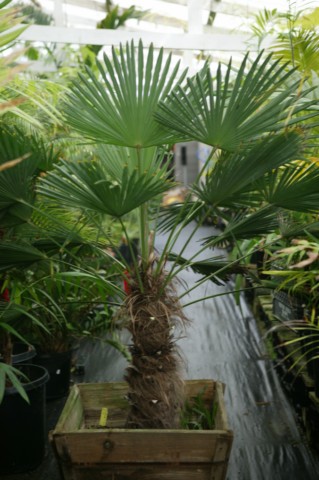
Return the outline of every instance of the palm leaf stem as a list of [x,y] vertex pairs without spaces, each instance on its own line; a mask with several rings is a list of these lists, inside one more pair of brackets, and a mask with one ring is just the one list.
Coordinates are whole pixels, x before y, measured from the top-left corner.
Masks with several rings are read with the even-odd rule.
[[[175,244],[178,238],[180,233],[186,224],[187,220],[182,223],[177,233],[175,233],[179,220],[183,215],[184,206],[180,212],[176,220],[176,223],[166,241],[159,262],[158,261],[157,273],[161,272],[161,266],[165,261],[167,252],[171,250]],[[213,156],[217,150],[217,147],[213,147],[204,164],[197,176],[196,175],[195,183],[198,183],[209,163]],[[189,244],[191,239],[194,235],[204,219],[203,218],[199,225],[193,230],[192,234],[188,240],[184,245],[182,250],[179,255],[180,257]],[[168,282],[176,275],[171,275],[176,265],[175,261],[172,267],[166,278],[167,281],[165,282],[164,289]],[[193,192],[189,191],[184,201],[184,205],[186,209],[187,202],[191,200],[192,193]],[[192,214],[196,213],[196,209],[200,210],[201,206],[195,208],[196,205],[194,203],[194,209],[192,208],[190,212]]]
[[[202,253],[204,252],[209,248],[210,248],[212,244],[210,243],[211,244],[206,244],[195,253],[192,257],[188,259],[186,263],[185,263],[176,270],[173,272],[171,272],[171,278],[176,277],[179,273],[185,269],[185,265],[191,267],[192,262]],[[208,279],[222,272],[228,268],[229,268],[229,264],[227,267],[224,267],[207,277],[204,277],[204,280],[198,283],[203,283]],[[200,285],[196,284],[194,287],[186,291],[180,298],[199,286]],[[231,263],[230,266],[234,263],[238,263],[238,259],[236,261]],[[180,254],[178,257],[179,258]]]
[[242,288],[234,290],[225,291],[211,295],[199,298],[192,301],[188,303],[184,304],[183,303],[183,308],[184,308],[197,303],[202,302],[209,299],[227,295],[231,294],[235,294],[240,293],[246,291],[250,291],[259,287],[257,285],[256,287],[252,287]]
[[[218,275],[228,269],[233,265],[238,264],[242,260],[243,260],[248,256],[250,256],[252,252],[249,252],[231,262],[213,273],[205,277],[198,282],[192,287],[188,289],[182,294],[179,297],[179,299],[183,298],[183,297],[196,289],[203,284],[208,280]],[[282,235],[278,235],[277,237],[264,245],[264,248],[266,248],[279,240],[283,238]],[[191,267],[191,263],[193,259],[198,255],[196,253],[192,258],[188,260],[187,264]],[[208,247],[207,243],[199,252],[202,252],[211,245],[210,243]],[[185,268],[185,263],[175,274],[175,275]]]
[[[148,206],[148,202],[144,202],[139,208],[140,233],[141,247],[141,254],[142,264],[145,269],[149,259],[149,242],[148,244],[149,236],[149,229]],[[141,150],[138,146],[137,148],[138,166],[138,170],[139,176],[142,176],[142,165]]]
[[[175,244],[181,232],[187,223],[189,218],[187,218],[179,224],[179,219],[183,217],[183,210],[186,209],[187,202],[186,199],[182,208],[177,217],[175,224],[172,229],[165,243],[163,251],[162,251],[158,267],[158,273],[160,270],[160,265],[165,261],[167,256],[167,252],[170,252]],[[168,284],[172,278],[176,276],[173,272],[176,262],[174,262],[173,266],[170,271],[167,275],[163,284],[163,291]],[[191,214],[195,214],[196,210],[200,210],[202,208],[202,204],[198,205],[194,202],[188,216]],[[184,245],[182,250],[179,255],[181,255],[186,248],[199,226],[197,226],[195,230],[187,241]],[[177,229],[178,225],[180,227]]]
[[[189,236],[187,240],[184,244],[181,250],[178,254],[172,265],[172,266],[167,276],[163,285],[163,289],[170,282],[172,278],[176,277],[177,272],[176,274],[175,270],[179,263],[179,261],[182,257],[183,254],[187,247],[190,243],[195,234],[201,226],[206,216],[204,216],[204,217],[200,219],[201,220],[197,222],[196,226],[192,231],[191,235]],[[172,243],[171,246],[168,246],[168,250],[171,251],[185,225],[185,224],[182,223],[174,238]],[[198,208],[200,210],[202,206],[201,204]],[[195,208],[193,213],[197,212]],[[177,269],[178,273],[181,269]]]
[[[197,184],[199,184],[198,183],[204,174],[205,171],[209,164],[209,163],[218,149],[218,147],[214,146],[208,156],[205,162],[200,171],[196,177],[194,183]],[[188,197],[192,196],[191,195],[191,193],[189,193]]]
[[[132,246],[131,239],[130,239],[126,228],[124,223],[120,217],[120,221],[122,228],[130,253],[131,257],[133,261],[134,273],[135,271],[136,276],[139,286],[140,290],[143,294],[144,288],[140,272],[140,270],[138,266],[138,259],[137,259],[134,251]],[[128,264],[128,269],[131,270],[131,268]],[[119,250],[119,253],[121,257],[123,257],[122,256]]]

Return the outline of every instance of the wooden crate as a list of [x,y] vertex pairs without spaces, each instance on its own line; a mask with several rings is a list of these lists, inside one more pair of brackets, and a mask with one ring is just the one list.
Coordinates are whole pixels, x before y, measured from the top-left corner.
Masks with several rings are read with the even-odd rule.
[[[218,406],[214,430],[155,430],[151,429],[139,430],[121,428],[124,424],[129,406],[126,400],[127,387],[125,383],[80,384],[73,387],[56,427],[51,434],[52,444],[58,460],[64,480],[122,480],[126,479],[143,480],[223,480],[226,476],[227,465],[232,445],[233,435],[228,426],[223,397],[223,384],[210,380],[195,380],[186,382],[186,397],[191,400],[204,390],[205,400],[209,405],[214,401]],[[107,427],[99,428],[101,411],[105,406],[108,410]]]

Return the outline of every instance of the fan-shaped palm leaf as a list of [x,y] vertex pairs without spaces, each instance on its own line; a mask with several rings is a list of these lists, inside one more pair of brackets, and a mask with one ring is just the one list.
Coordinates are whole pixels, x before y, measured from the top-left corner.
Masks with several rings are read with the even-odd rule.
[[47,255],[31,245],[25,244],[21,244],[10,242],[0,241],[0,271],[6,271],[12,268],[19,268],[29,266],[36,262],[47,259]]
[[173,261],[179,265],[192,268],[193,271],[202,275],[209,278],[212,282],[218,285],[224,285],[225,281],[229,280],[230,275],[237,273],[244,273],[244,266],[239,265],[239,263],[235,263],[225,259],[221,257],[215,257],[200,261],[193,261],[191,262],[183,257],[172,253],[169,253],[169,260]]
[[[39,192],[47,197],[51,198],[70,206],[119,217],[133,210],[168,189],[170,184],[167,180],[167,170],[165,166],[161,167],[160,162],[152,162],[141,173],[135,165],[135,160],[133,156],[133,169],[130,163],[127,149],[120,151],[118,148],[113,167],[109,166],[105,158],[96,160],[92,162],[75,163],[71,162],[62,162],[56,167],[56,171],[50,173],[40,183]],[[111,150],[110,155],[115,151]]]
[[155,122],[153,115],[157,108],[158,102],[165,98],[175,83],[182,81],[186,72],[177,80],[178,63],[171,72],[171,54],[165,62],[162,48],[155,62],[154,58],[153,45],[150,46],[146,59],[144,59],[143,44],[139,42],[137,54],[133,43],[127,44],[125,49],[121,44],[118,56],[115,49],[112,50],[112,59],[104,54],[104,64],[97,62],[98,68],[102,79],[98,81],[93,72],[87,67],[87,76],[81,75],[79,80],[75,82],[72,91],[68,96],[65,112],[68,123],[76,130],[89,139],[95,142],[141,148],[173,142],[172,136]]
[[127,168],[128,174],[131,175],[135,172],[149,172],[150,176],[156,174],[163,163],[165,152],[161,152],[157,147],[146,148],[137,153],[137,149],[131,148],[120,147],[109,145],[98,145],[96,151],[98,157],[103,163],[103,167],[107,173],[112,179],[117,180],[123,175],[123,168]]
[[[0,166],[9,162],[13,162],[11,168],[0,171],[0,223],[2,227],[13,225],[27,220],[30,216],[32,212],[31,205],[34,199],[34,184],[35,178],[41,169],[48,168],[55,160],[55,154],[52,148],[46,146],[43,140],[40,140],[35,137],[25,135],[21,130],[15,128],[3,127],[0,131]],[[25,159],[20,162],[14,164],[15,159]]]
[[305,212],[317,212],[319,201],[319,168],[317,164],[308,164],[300,163],[286,167],[285,171],[277,170],[272,172],[265,177],[263,185],[259,186],[260,190],[263,188],[264,197],[267,202],[276,206],[290,210]]
[[234,219],[230,220],[223,232],[206,239],[207,245],[213,246],[221,245],[226,241],[232,241],[235,239],[243,239],[261,236],[272,232],[278,228],[278,209],[272,206],[266,206],[254,212],[250,212],[250,211],[236,215]]
[[[187,81],[187,87],[178,86],[174,88],[165,101],[160,104],[155,116],[159,123],[182,135],[185,140],[196,140],[229,151],[235,150],[241,145],[257,138],[268,132],[277,131],[297,121],[292,115],[306,109],[314,103],[304,100],[311,89],[300,90],[300,79],[292,81],[294,69],[287,71],[287,64],[280,65],[278,60],[273,62],[271,54],[263,59],[262,52],[250,66],[248,62],[248,55],[246,55],[235,77],[232,80],[232,65],[230,60],[223,78],[221,65],[219,65],[214,81],[211,77],[211,73],[208,67],[204,66],[204,71]],[[309,112],[302,117],[298,118],[298,123],[318,113]]]
[[230,207],[233,203],[239,204],[240,200],[237,196],[244,190],[247,198],[247,187],[260,178],[267,172],[287,163],[300,158],[303,145],[303,136],[296,131],[293,131],[283,134],[265,137],[251,148],[237,153],[222,153],[211,171],[207,174],[205,183],[202,183],[194,188],[196,195],[204,202],[208,205],[215,206],[217,205]]

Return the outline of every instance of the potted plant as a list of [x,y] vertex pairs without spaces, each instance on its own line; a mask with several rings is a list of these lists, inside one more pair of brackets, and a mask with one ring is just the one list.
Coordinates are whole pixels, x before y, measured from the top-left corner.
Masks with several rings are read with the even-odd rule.
[[308,226],[303,235],[290,239],[288,245],[274,251],[269,261],[270,269],[266,270],[265,274],[271,277],[274,290],[273,312],[280,320],[285,321],[296,320],[311,316],[311,312],[316,311],[318,302],[318,254],[319,256],[318,242],[315,232],[311,233],[311,229],[317,228],[317,222],[314,222]]
[[[86,338],[100,339],[112,342],[113,347],[117,345],[116,336],[112,331],[111,317],[112,309],[110,297],[116,290],[107,280],[87,266],[85,272],[80,266],[78,271],[63,271],[63,264],[67,263],[71,268],[71,261],[65,251],[63,263],[56,258],[51,258],[52,273],[42,274],[38,279],[36,270],[27,272],[28,281],[24,283],[19,294],[19,302],[32,311],[32,316],[39,321],[30,323],[25,319],[20,320],[20,330],[26,339],[36,347],[37,354],[33,362],[44,367],[48,370],[50,377],[46,390],[47,399],[59,398],[67,394],[69,388],[72,363],[81,339]],[[77,262],[73,262],[73,269],[83,261],[83,256],[79,255],[78,247],[72,254],[77,256]],[[112,273],[109,268],[108,275]]]
[[[82,213],[96,212],[111,216],[123,225],[122,218],[130,211],[139,209],[140,249],[138,257],[132,249],[133,263],[127,266],[122,258],[122,275],[128,286],[123,306],[132,340],[131,352],[132,360],[125,375],[126,385],[75,386],[53,435],[53,440],[65,478],[119,478],[124,475],[134,478],[167,478],[175,478],[178,471],[185,476],[196,471],[197,478],[211,478],[213,473],[224,479],[233,435],[224,421],[214,440],[212,430],[198,435],[179,429],[179,413],[184,402],[184,383],[181,377],[178,351],[172,330],[187,323],[181,300],[186,298],[187,292],[177,293],[174,280],[182,269],[191,267],[206,278],[220,283],[232,272],[240,270],[240,263],[214,257],[204,260],[197,259],[201,253],[229,239],[247,238],[272,231],[278,227],[277,213],[279,208],[300,209],[300,203],[295,201],[284,181],[296,167],[293,162],[304,154],[311,122],[313,100],[306,100],[310,90],[299,90],[300,82],[294,71],[259,55],[246,74],[247,56],[233,79],[231,61],[224,76],[219,66],[214,80],[207,64],[195,77],[186,79],[185,72],[178,76],[178,67],[171,68],[171,56],[165,61],[163,49],[154,59],[153,46],[149,48],[145,57],[143,46],[140,42],[136,50],[133,44],[120,47],[119,56],[113,48],[111,59],[105,55],[103,63],[98,63],[100,79],[87,68],[87,76],[81,75],[69,95],[65,110],[66,122],[90,142],[95,151],[94,161],[63,161],[40,182],[39,190],[41,194],[70,208],[80,207]],[[162,162],[165,146],[181,141],[197,140],[213,146],[212,154],[219,150],[218,160],[204,180],[199,176],[184,203],[160,209],[158,197],[172,187],[166,163]],[[225,217],[223,206],[235,209],[238,214],[227,218],[226,228],[215,237],[205,240],[191,258],[186,259],[183,254],[193,235],[178,253],[172,254],[182,228],[196,219],[195,230],[208,216]],[[156,251],[157,225],[167,232],[167,240],[161,253]],[[319,173],[315,164],[307,174],[311,192],[316,190],[314,178]],[[301,188],[301,167],[295,179],[295,196]],[[213,446],[209,454],[205,447],[200,455],[202,441]],[[186,386],[191,399],[197,394],[192,386]],[[221,391],[217,383],[207,387],[209,391]],[[169,454],[163,455],[163,442],[167,442]],[[218,411],[225,415],[221,403]],[[131,241],[123,228],[129,246]],[[151,460],[158,464],[158,473]],[[129,402],[122,399],[124,392]],[[104,421],[108,410],[109,420]],[[210,164],[210,155],[205,166]]]
[[[304,234],[291,239],[288,245],[274,251],[271,259],[278,268],[266,271],[272,278],[272,284],[274,288],[273,307],[273,313],[281,322],[270,331],[276,332],[281,339],[279,347],[284,350],[283,361],[288,364],[288,371],[294,371],[299,375],[305,366],[309,375],[314,378],[318,377],[315,366],[318,358],[318,263],[319,252],[316,233],[310,231],[318,229],[316,221],[309,225]],[[319,391],[315,384],[316,395]]]
[[[1,432],[0,447],[2,453],[0,461],[0,474],[23,472],[33,469],[42,461],[45,449],[45,385],[48,379],[48,374],[44,368],[30,364],[14,364],[14,342],[18,340],[30,347],[20,330],[22,314],[31,321],[38,322],[26,308],[14,302],[12,296],[12,290],[15,274],[36,262],[44,261],[48,258],[44,249],[36,247],[35,234],[30,221],[35,196],[34,183],[42,169],[46,169],[53,158],[53,151],[41,136],[42,127],[48,124],[48,119],[57,121],[56,112],[51,104],[52,96],[47,103],[47,94],[39,95],[41,81],[37,83],[37,88],[33,89],[32,80],[16,80],[18,72],[23,69],[23,65],[16,61],[21,52],[13,48],[16,39],[28,26],[19,26],[22,20],[19,7],[8,7],[9,1],[5,1],[0,4],[1,14],[1,27],[0,42],[2,54],[0,64],[1,125],[0,130],[0,304],[0,413]],[[59,247],[51,241],[54,246],[56,251]]]

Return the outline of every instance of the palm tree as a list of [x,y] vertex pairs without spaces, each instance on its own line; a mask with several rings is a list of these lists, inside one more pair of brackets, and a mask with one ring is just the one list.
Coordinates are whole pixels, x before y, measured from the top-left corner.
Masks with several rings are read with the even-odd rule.
[[[306,157],[310,144],[314,142],[311,132],[317,112],[315,102],[308,99],[311,90],[303,89],[295,70],[272,59],[272,55],[260,55],[251,63],[247,54],[236,73],[229,62],[224,74],[221,65],[213,77],[208,64],[194,77],[186,78],[186,72],[178,73],[179,66],[172,68],[170,55],[165,61],[162,49],[155,60],[152,46],[145,52],[141,41],[136,49],[133,44],[122,46],[97,64],[100,74],[99,80],[87,67],[86,76],[81,74],[69,94],[65,109],[66,124],[81,135],[81,141],[90,142],[95,152],[94,161],[61,161],[53,172],[40,181],[39,193],[69,208],[79,208],[85,214],[97,213],[114,217],[122,226],[124,235],[130,243],[123,220],[128,212],[138,209],[140,230],[140,255],[137,259],[132,248],[132,263],[128,264],[121,258],[123,276],[129,284],[123,307],[128,319],[127,327],[132,336],[132,360],[126,372],[131,409],[127,425],[138,428],[170,428],[176,426],[183,393],[179,357],[173,330],[178,324],[187,322],[180,299],[187,293],[177,294],[175,280],[180,270],[190,266],[211,280],[219,282],[233,271],[240,270],[240,264],[213,257],[204,262],[196,260],[202,251],[228,239],[261,235],[278,227],[278,213],[281,209],[314,210],[318,205],[317,178],[319,171],[315,164],[308,166]],[[163,161],[163,156],[174,142],[197,140],[213,147],[206,164],[208,174],[195,182],[185,203],[164,209],[159,208],[158,197],[172,186],[167,165]],[[230,209],[236,213],[227,217],[227,228],[218,236],[203,240],[203,244],[189,260],[182,257],[192,234],[179,254],[173,254],[176,239],[185,225],[196,219],[194,233],[207,215],[225,216]],[[156,253],[154,246],[157,228],[167,229],[167,241],[161,254]],[[216,160],[212,168],[211,161],[213,155]]]

